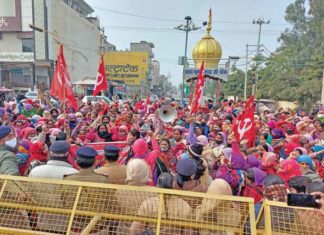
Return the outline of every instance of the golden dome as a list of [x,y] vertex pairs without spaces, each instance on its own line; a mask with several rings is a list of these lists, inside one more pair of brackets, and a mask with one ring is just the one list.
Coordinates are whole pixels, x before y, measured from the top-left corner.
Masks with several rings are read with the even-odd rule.
[[220,43],[216,40],[210,35],[210,32],[212,28],[211,12],[210,8],[209,13],[207,28],[207,33],[201,40],[197,42],[192,52],[192,56],[194,60],[196,68],[200,68],[202,62],[204,61],[205,65],[205,68],[217,68],[218,66],[219,61],[222,55],[222,51]]

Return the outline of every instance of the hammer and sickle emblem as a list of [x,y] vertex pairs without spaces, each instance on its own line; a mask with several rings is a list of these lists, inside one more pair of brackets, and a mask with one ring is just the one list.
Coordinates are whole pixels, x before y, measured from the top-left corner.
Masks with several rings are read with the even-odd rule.
[[95,88],[100,85],[103,81],[103,75],[102,77],[101,73],[98,72],[97,74],[98,80],[97,84],[96,82]]
[[[240,127],[241,121],[238,122],[238,132],[240,136],[240,140],[241,140],[245,133],[246,132],[252,128],[252,122],[250,118],[245,118],[243,122],[244,122],[244,124],[242,128]],[[250,123],[250,125],[247,124]]]

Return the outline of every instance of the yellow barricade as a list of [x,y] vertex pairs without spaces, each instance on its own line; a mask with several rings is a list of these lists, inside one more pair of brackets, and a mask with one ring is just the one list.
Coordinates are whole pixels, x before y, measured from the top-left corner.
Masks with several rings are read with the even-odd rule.
[[323,234],[324,228],[324,217],[318,212],[311,208],[291,207],[287,206],[287,203],[270,201],[266,200],[263,204],[261,210],[257,219],[257,234],[276,235],[284,235],[282,234],[290,235],[316,235]]
[[162,189],[151,187],[141,187],[80,182],[8,176],[0,176],[0,234],[117,234],[124,235],[128,234],[135,235],[152,234],[174,235],[178,234],[191,235],[198,234],[202,235],[229,234],[256,234],[253,199],[233,196],[218,196],[210,194]]

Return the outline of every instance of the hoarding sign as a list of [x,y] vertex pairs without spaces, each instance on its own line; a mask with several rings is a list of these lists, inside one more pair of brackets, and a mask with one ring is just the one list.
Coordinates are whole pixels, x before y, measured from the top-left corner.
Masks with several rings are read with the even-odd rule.
[[134,85],[139,86],[143,80],[145,80],[148,69],[148,60],[149,52],[137,52],[127,51],[125,52],[107,52],[104,57],[105,64],[105,68],[106,76],[108,80],[119,81],[123,81],[127,85]]

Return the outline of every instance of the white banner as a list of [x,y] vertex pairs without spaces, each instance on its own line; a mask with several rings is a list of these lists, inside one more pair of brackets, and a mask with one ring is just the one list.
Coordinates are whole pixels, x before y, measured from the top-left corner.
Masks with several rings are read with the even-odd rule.
[[34,53],[30,52],[0,52],[0,62],[34,62]]
[[[226,68],[216,68],[214,69],[205,69],[205,75],[208,75],[212,77],[218,78],[224,81],[226,81],[228,80],[229,70]],[[193,68],[188,68],[190,69],[185,69],[185,77],[186,79],[194,77],[197,77],[199,73],[199,69]]]

